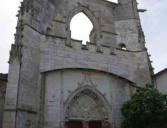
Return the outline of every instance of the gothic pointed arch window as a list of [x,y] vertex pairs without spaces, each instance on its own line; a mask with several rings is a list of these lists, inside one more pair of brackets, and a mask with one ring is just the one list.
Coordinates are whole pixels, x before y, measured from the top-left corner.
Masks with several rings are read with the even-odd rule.
[[71,38],[74,39],[78,40],[82,40],[82,44],[84,44],[85,46],[86,42],[90,42],[91,39],[90,39],[93,33],[94,27],[93,23],[91,21],[83,12],[80,12],[74,16],[71,20],[70,26],[71,34]]

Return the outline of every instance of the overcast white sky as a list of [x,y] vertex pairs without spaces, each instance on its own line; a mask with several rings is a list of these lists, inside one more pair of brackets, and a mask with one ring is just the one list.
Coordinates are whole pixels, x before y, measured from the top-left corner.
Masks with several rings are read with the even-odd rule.
[[[167,68],[167,51],[166,46],[167,48],[167,0],[138,0],[139,6],[141,8],[143,8],[149,10],[145,13],[141,14],[141,19],[146,38],[146,40],[147,44],[146,44],[150,54],[152,55],[151,59],[153,60],[153,67],[155,68],[155,72],[157,72],[165,68]],[[10,48],[12,43],[14,43],[14,36],[16,24],[17,20],[16,15],[19,8],[17,7],[21,4],[19,3],[23,0],[1,0],[0,11],[0,73],[7,73],[8,71],[8,64],[9,54]],[[76,21],[82,21],[83,26],[83,30],[85,28],[90,28],[89,32],[92,26],[91,23],[88,19],[81,14],[78,14],[78,16],[73,18],[77,18],[76,19]],[[73,33],[73,37],[78,38],[83,38],[83,40],[87,40],[86,36],[84,34],[80,33],[76,32]],[[78,29],[77,24],[74,19],[73,20],[71,26],[71,28]],[[84,24],[88,25],[85,27]],[[112,0],[115,1],[117,0]],[[75,28],[74,26],[75,23]]]

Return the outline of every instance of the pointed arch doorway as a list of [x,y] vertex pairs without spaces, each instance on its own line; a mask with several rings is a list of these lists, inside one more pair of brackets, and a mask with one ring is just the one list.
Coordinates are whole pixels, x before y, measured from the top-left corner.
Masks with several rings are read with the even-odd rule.
[[66,117],[66,128],[104,128],[104,124],[105,126],[107,124],[108,116],[108,111],[104,102],[98,94],[93,91],[89,89],[84,89],[71,98],[71,99],[67,107],[66,112],[65,119]]

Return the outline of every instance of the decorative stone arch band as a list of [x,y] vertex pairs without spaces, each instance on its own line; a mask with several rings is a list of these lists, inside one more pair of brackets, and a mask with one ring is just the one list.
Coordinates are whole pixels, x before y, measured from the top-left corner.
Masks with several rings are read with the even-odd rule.
[[66,44],[70,46],[71,46],[71,35],[70,24],[73,17],[77,14],[81,12],[82,12],[89,18],[93,25],[94,37],[93,42],[90,42],[96,44],[96,42],[98,39],[99,37],[100,39],[100,26],[99,21],[88,8],[81,6],[77,8],[76,8],[70,12],[67,18],[66,26],[67,32],[67,39]]
[[101,121],[102,123],[103,128],[106,127],[108,127],[109,128],[111,124],[111,107],[107,100],[106,99],[95,87],[90,86],[86,85],[88,86],[81,87],[75,90],[69,97],[66,101],[65,103],[64,110],[64,121],[67,122],[72,120],[85,121]]

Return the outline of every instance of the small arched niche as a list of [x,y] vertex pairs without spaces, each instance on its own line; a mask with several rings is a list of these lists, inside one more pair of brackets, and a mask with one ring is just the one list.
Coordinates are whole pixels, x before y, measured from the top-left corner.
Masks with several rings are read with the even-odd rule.
[[82,12],[77,13],[75,16],[72,17],[70,24],[71,38],[77,40],[81,40],[83,45],[86,45],[86,42],[90,42],[91,39],[89,39],[93,36],[94,26],[93,24],[86,14]]
[[119,49],[123,50],[127,50],[127,48],[125,44],[124,43],[120,43],[119,45]]

